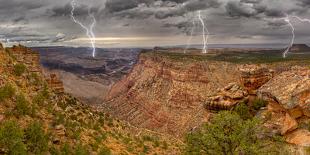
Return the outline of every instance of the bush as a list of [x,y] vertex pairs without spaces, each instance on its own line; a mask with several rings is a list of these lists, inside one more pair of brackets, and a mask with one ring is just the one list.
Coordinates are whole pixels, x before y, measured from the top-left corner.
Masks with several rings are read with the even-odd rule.
[[30,104],[26,99],[24,95],[18,95],[16,99],[16,110],[18,115],[29,115],[31,112],[31,110],[29,106]]
[[250,109],[246,104],[242,102],[243,103],[238,104],[234,109],[234,113],[235,111],[241,118],[245,120],[248,119],[252,118],[253,117],[251,113],[250,114]]
[[0,102],[4,101],[6,99],[13,97],[15,93],[15,90],[12,85],[8,84],[6,84],[6,85],[0,88]]
[[101,148],[98,154],[99,155],[112,155],[111,150],[107,147],[105,146]]
[[71,155],[72,153],[72,151],[70,145],[67,143],[66,143],[62,146],[61,151],[61,155]]
[[6,153],[9,154],[26,154],[26,147],[24,143],[23,142],[24,133],[23,131],[15,121],[7,121],[3,123],[2,122],[0,129],[0,148],[3,148]]
[[14,65],[14,74],[17,76],[21,76],[24,72],[25,74],[26,68],[27,67],[23,64],[18,64]]
[[41,154],[48,150],[48,137],[45,133],[41,124],[42,123],[37,122],[33,122],[33,123],[29,125],[25,131],[25,138],[28,149],[28,151],[33,153],[36,154]]
[[80,144],[76,147],[75,154],[76,155],[88,155],[91,153],[87,150],[88,149]]
[[266,107],[268,103],[268,102],[262,99],[258,98],[256,98],[253,102],[252,104],[254,109],[257,110],[261,109],[262,107]]
[[38,86],[42,83],[41,82],[39,75],[36,73],[31,73],[28,77],[29,80],[32,85]]
[[211,119],[210,123],[204,125],[202,129],[199,131],[188,135],[186,140],[187,144],[186,150],[187,154],[226,154],[230,155],[237,154],[281,154],[277,148],[281,148],[284,146],[276,146],[277,144],[282,145],[283,142],[279,142],[279,144],[277,140],[267,137],[261,136],[267,134],[266,129],[261,125],[260,121],[256,119],[252,119],[244,120],[237,114],[233,112],[228,111],[224,111],[217,114]]

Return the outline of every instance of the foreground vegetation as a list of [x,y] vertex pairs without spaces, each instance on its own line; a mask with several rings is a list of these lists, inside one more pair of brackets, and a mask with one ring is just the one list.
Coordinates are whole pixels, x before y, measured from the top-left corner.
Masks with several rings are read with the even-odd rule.
[[[130,126],[110,117],[109,115],[99,111],[95,111],[75,98],[67,94],[58,94],[49,87],[41,73],[30,73],[26,65],[21,62],[17,63],[15,58],[4,52],[0,51],[0,154],[22,155],[27,154],[76,155],[98,154],[102,155],[117,154],[162,154],[165,152],[173,152],[179,155],[180,147],[175,142],[166,137],[152,133],[142,129],[138,129]],[[10,50],[5,51],[10,52]]]
[[267,129],[264,128],[261,121],[256,118],[252,118],[244,120],[236,112],[230,111],[222,111],[217,114],[212,118],[210,122],[204,125],[200,130],[195,132],[188,135],[186,140],[188,145],[187,144],[186,154],[194,154],[227,155],[243,154],[247,155],[264,154],[284,154],[288,152],[285,149],[283,141],[281,137],[270,134]]

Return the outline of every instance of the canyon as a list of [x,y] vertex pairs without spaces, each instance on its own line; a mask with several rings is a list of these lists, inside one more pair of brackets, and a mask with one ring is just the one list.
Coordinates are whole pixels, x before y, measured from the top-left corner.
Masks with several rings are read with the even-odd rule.
[[[164,52],[149,51],[147,52],[142,52],[137,63],[128,75],[118,82],[114,84],[105,99],[107,101],[100,107],[112,115],[136,126],[149,129],[157,132],[169,134],[181,138],[188,132],[193,131],[201,125],[209,120],[216,111],[232,109],[236,105],[246,100],[250,103],[257,98],[262,98],[268,102],[268,107],[261,109],[260,117],[270,119],[265,125],[275,133],[283,135],[289,143],[305,146],[310,145],[308,139],[310,132],[299,126],[309,123],[308,113],[309,109],[310,88],[309,55],[303,56],[306,58],[300,61],[292,60],[258,63],[239,63],[224,61],[213,60],[211,56],[198,56],[179,54],[168,54]],[[302,133],[304,138],[300,139],[301,135],[297,133]]]

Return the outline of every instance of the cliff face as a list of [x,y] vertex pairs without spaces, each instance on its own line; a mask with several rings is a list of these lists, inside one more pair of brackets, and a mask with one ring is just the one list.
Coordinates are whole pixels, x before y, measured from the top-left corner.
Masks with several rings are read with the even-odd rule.
[[154,53],[142,53],[138,62],[130,73],[120,81],[113,86],[107,96],[106,101],[102,108],[108,111],[114,116],[127,121],[136,126],[150,129],[158,132],[171,134],[180,137],[185,133],[197,127],[208,119],[211,113],[207,110],[223,110],[230,109],[244,100],[254,100],[257,96],[257,90],[277,75],[291,70],[292,62],[264,64],[242,64],[208,60],[193,60],[186,59],[186,56],[179,58],[171,57],[156,52]]
[[203,109],[203,103],[207,100],[209,96],[214,94],[218,88],[222,88],[229,83],[239,81],[240,77],[240,72],[237,65],[231,63],[210,61],[211,62],[192,62],[188,63],[179,61],[175,61],[159,55],[153,55],[149,53],[143,53],[138,62],[130,74],[113,86],[106,99],[105,108],[109,110],[112,114],[137,126],[151,129],[157,131],[172,134],[178,136],[182,135],[186,131],[199,125],[208,117],[208,113]]

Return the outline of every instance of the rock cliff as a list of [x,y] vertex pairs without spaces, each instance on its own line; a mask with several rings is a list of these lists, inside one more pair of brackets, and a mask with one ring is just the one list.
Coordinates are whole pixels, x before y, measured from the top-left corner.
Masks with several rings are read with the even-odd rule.
[[203,102],[216,92],[218,88],[221,88],[232,82],[240,80],[240,73],[236,65],[225,62],[202,62],[191,62],[173,61],[163,56],[150,53],[142,53],[140,57],[139,61],[129,75],[124,78],[119,82],[114,85],[106,98],[107,102],[103,107],[107,109],[114,115],[120,118],[128,121],[135,125],[154,130],[179,136],[203,122],[209,113],[204,110]]
[[[290,73],[294,68],[290,62],[286,62],[265,64],[247,64],[224,62],[226,61],[202,60],[174,59],[163,54],[154,52],[141,53],[139,60],[131,72],[120,81],[113,86],[107,96],[103,108],[113,115],[123,120],[129,121],[133,125],[153,130],[158,132],[171,134],[180,138],[185,133],[197,127],[208,119],[212,114],[209,110],[224,110],[231,109],[237,104],[246,100],[252,100],[257,97],[257,92],[266,94],[264,90],[270,91],[279,89],[280,100],[293,100],[294,103],[301,101],[298,97],[305,96],[305,85],[299,87],[295,89],[296,93],[292,92],[293,96],[289,99],[281,98],[281,95],[288,97],[290,92],[284,91],[286,82],[298,85],[304,82],[295,80],[301,78],[292,76],[293,79],[281,78],[283,81],[278,80],[279,75]],[[296,124],[290,116],[284,113],[283,118],[281,114],[282,122],[288,122],[289,126],[279,129],[284,133],[292,131],[296,128]],[[281,85],[275,84],[271,85],[272,81],[281,83]],[[298,115],[299,111],[291,111]]]

